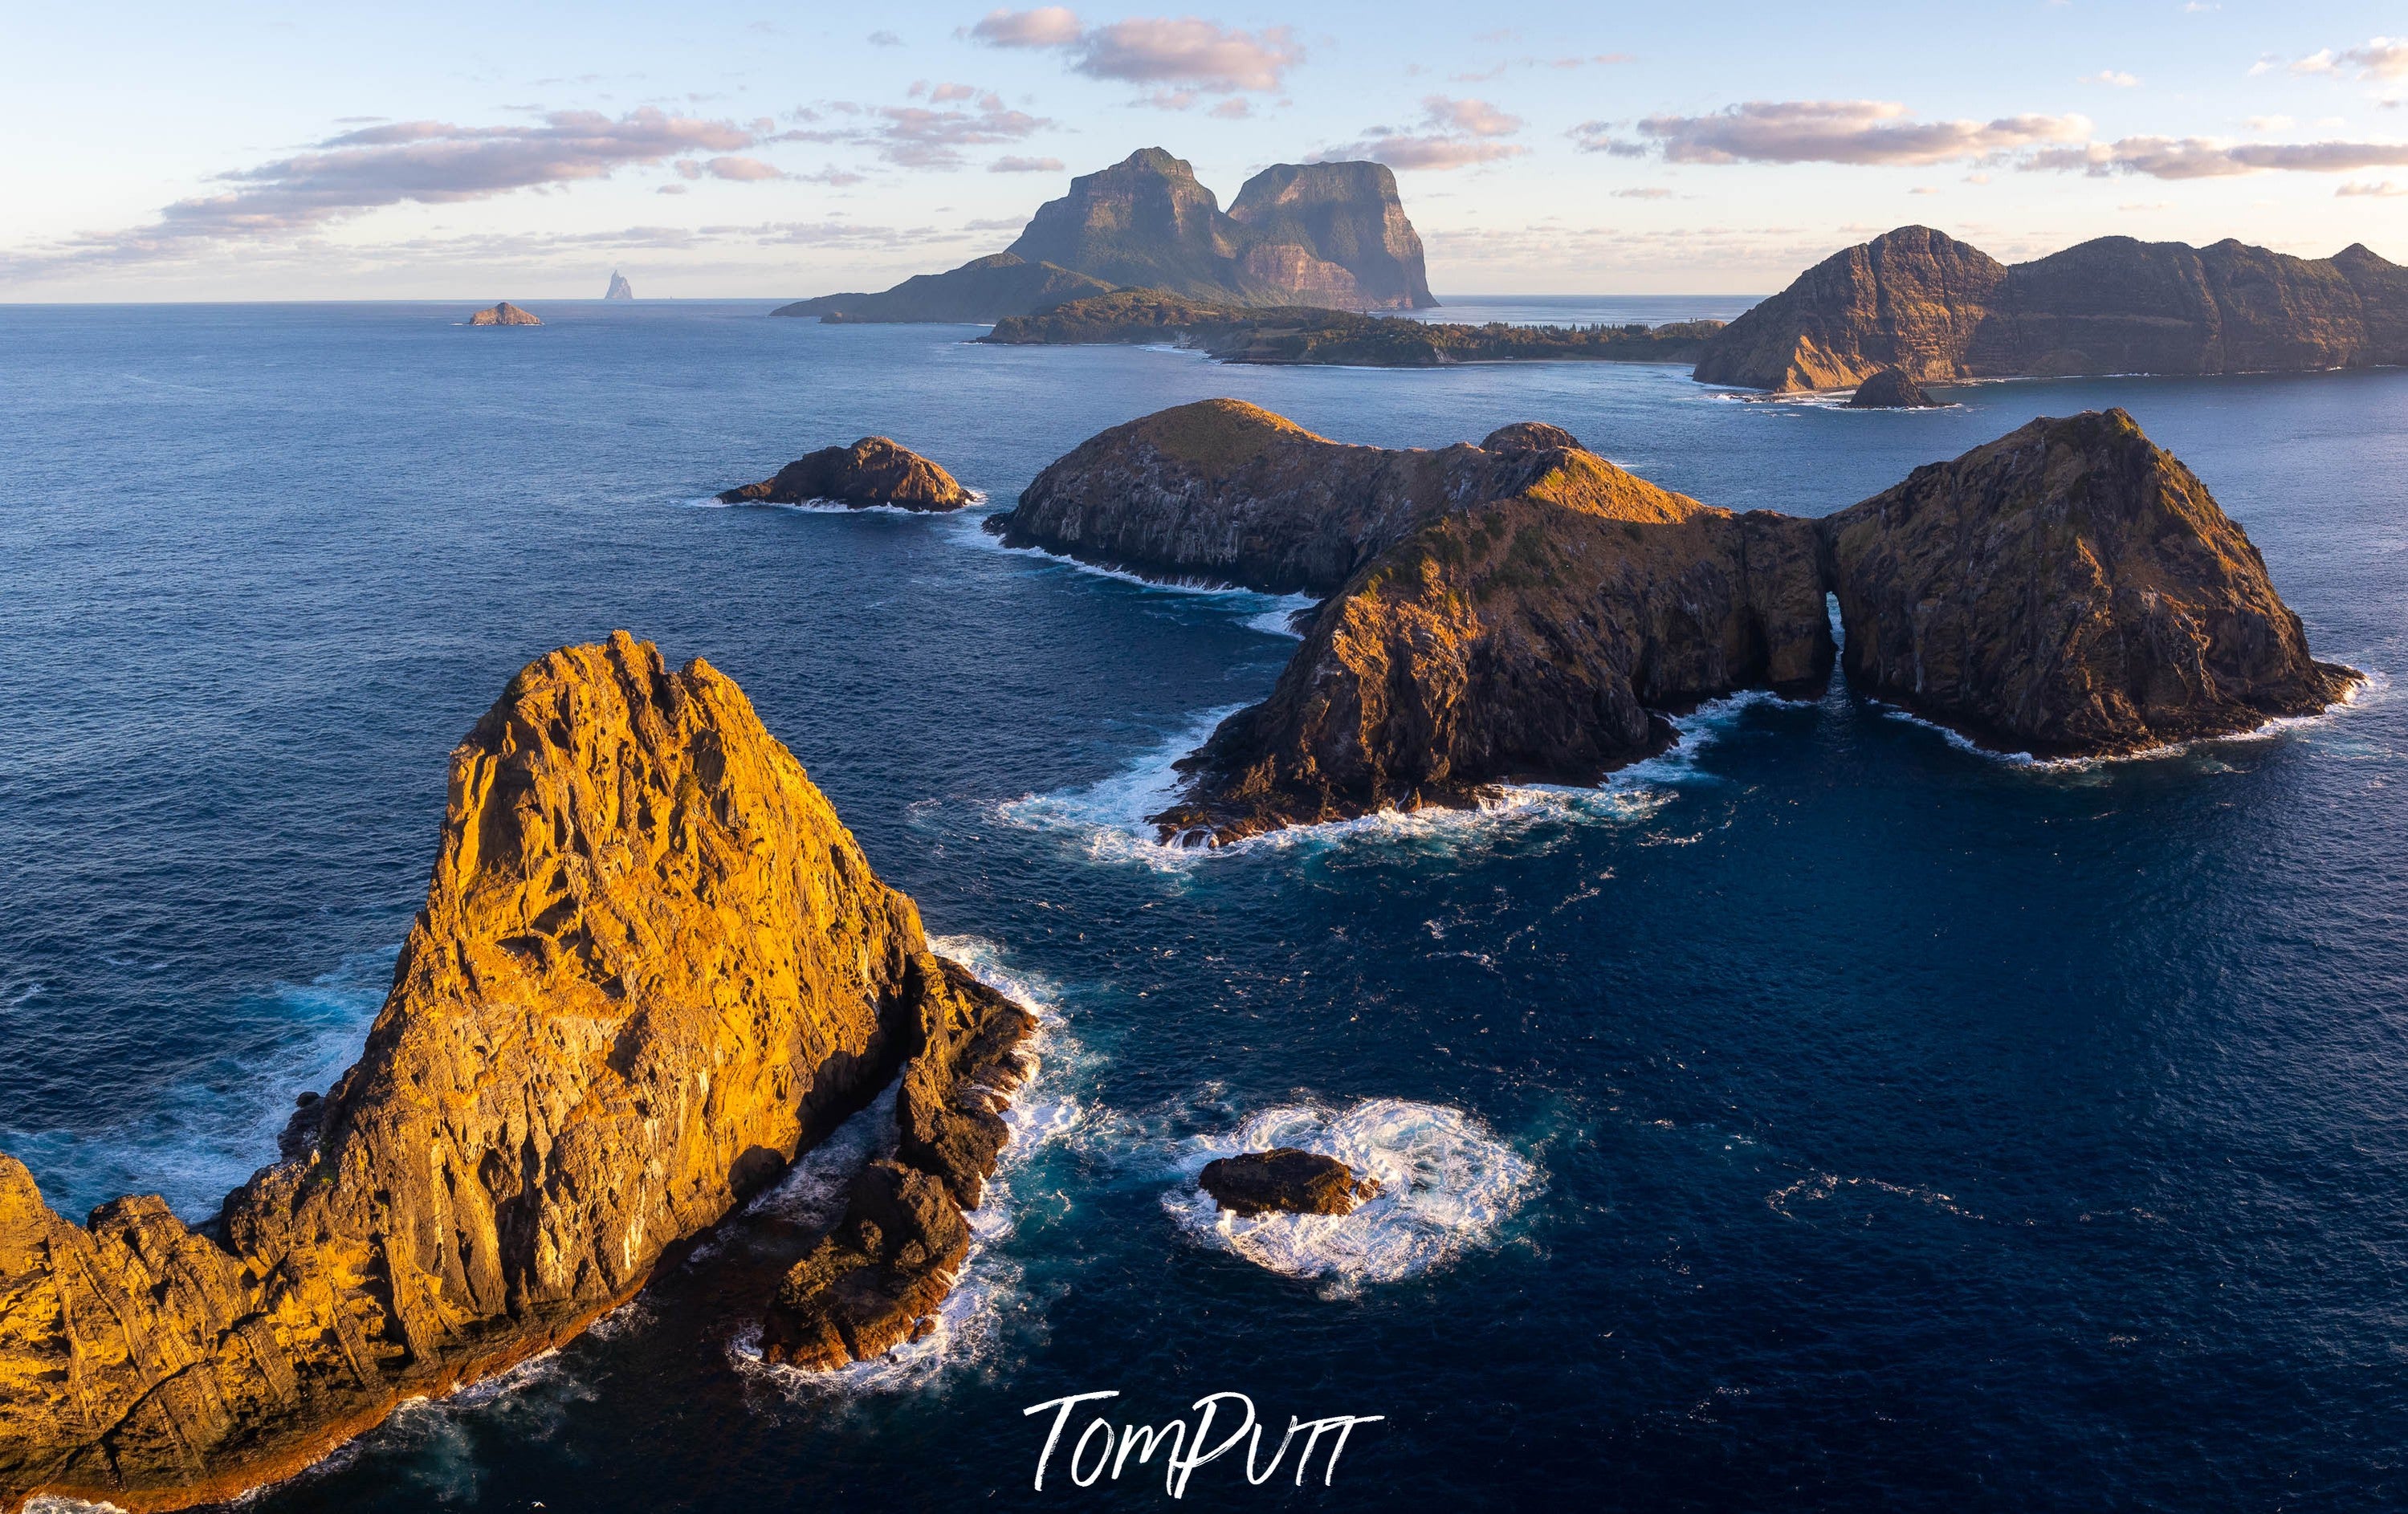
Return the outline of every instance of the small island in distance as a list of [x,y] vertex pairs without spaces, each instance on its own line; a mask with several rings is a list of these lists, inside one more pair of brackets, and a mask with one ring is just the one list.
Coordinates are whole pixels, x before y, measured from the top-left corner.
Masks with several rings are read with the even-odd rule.
[[610,300],[633,300],[635,296],[630,282],[618,271],[614,270],[612,274],[604,298]]

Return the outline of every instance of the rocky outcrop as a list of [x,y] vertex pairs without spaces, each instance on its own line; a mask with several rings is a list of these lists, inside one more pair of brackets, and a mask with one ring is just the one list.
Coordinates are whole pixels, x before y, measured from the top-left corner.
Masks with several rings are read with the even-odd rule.
[[1892,365],[1919,379],[2136,373],[2198,375],[2408,364],[2408,272],[2355,244],[2330,260],[2304,260],[2228,239],[2206,248],[2102,237],[2034,262],[2008,266],[1928,227],[1905,227],[1832,256],[1726,327],[1697,364],[1698,379],[1783,392],[1848,388]]
[[1307,307],[1259,307],[1193,300],[1151,289],[1125,290],[1068,302],[1031,316],[1004,318],[980,341],[998,345],[1071,345],[1174,342],[1202,349],[1220,361],[1253,364],[1428,367],[1469,363],[1570,360],[1693,363],[1721,322],[1710,321],[1574,327],[1442,323]]
[[1152,819],[1166,838],[1218,844],[1283,826],[1346,819],[1387,808],[1472,806],[1501,780],[1594,781],[1609,769],[1661,750],[1673,737],[1663,714],[1748,686],[1812,688],[1828,676],[1833,656],[1813,522],[1757,511],[1739,517],[1645,483],[1586,451],[1554,450],[1525,455],[1541,466],[1523,490],[1443,513],[1374,558],[1322,607],[1268,700],[1230,716],[1181,768],[1189,778],[1178,802]]
[[1178,800],[1152,820],[1166,839],[1215,845],[1279,827],[1434,805],[1468,807],[1512,779],[1587,782],[1674,739],[1667,715],[1740,689],[1819,690],[1835,661],[1826,595],[1837,594],[1855,685],[1994,745],[2051,754],[2111,754],[2246,729],[2344,698],[2358,676],[2310,657],[2299,620],[2276,597],[2258,555],[2197,481],[2118,411],[2036,423],[1953,463],[1921,469],[1898,489],[1821,521],[1717,509],[1633,478],[1553,426],[1527,421],[1434,452],[1345,446],[1236,400],[1179,407],[1103,433],[1041,472],[1014,511],[989,523],[1007,538],[1163,578],[1328,594],[1268,698],[1228,718],[1189,759]]
[[882,884],[827,802],[729,680],[700,660],[676,671],[624,633],[530,664],[456,750],[434,875],[360,1060],[288,1133],[287,1155],[227,1197],[214,1224],[189,1228],[152,1195],[103,1204],[79,1226],[45,1207],[25,1167],[0,1157],[0,1509],[42,1492],[149,1510],[218,1500],[296,1469],[412,1396],[437,1393],[557,1344],[638,1290],[669,1250],[715,1221],[865,1101],[934,1024],[952,1024],[968,994],[959,974],[930,957],[912,902]]
[[1291,1147],[1212,1160],[1200,1172],[1199,1188],[1213,1198],[1221,1210],[1245,1217],[1275,1212],[1343,1216],[1380,1192],[1377,1179],[1357,1177],[1347,1164],[1330,1157]]
[[1112,284],[1048,262],[1026,260],[1010,251],[979,258],[942,274],[914,276],[884,293],[836,294],[791,303],[770,312],[781,317],[816,316],[826,323],[990,322],[1005,316],[1037,314],[1073,300],[1110,293]]
[[[987,522],[1010,547],[1033,547],[1163,578],[1226,582],[1274,593],[1334,592],[1373,558],[1448,511],[1514,494],[1566,465],[1568,454],[1518,445],[1391,450],[1332,442],[1262,408],[1233,399],[1213,399],[1161,411],[1099,434],[1039,473],[1012,510]],[[1643,515],[1675,499],[1581,451],[1570,465],[1580,485]]]
[[883,436],[867,436],[847,447],[824,448],[784,465],[772,478],[724,492],[716,497],[724,503],[796,504],[827,500],[855,507],[888,505],[921,510],[944,511],[967,505],[972,496],[943,467]]
[[1351,299],[1333,287],[1326,292],[1307,287],[1301,272],[1247,271],[1269,296],[1356,308],[1426,308],[1438,304],[1428,288],[1422,243],[1403,209],[1393,171],[1384,164],[1364,162],[1271,165],[1246,181],[1227,213],[1260,237],[1259,250],[1293,248],[1321,265],[1341,271],[1353,287]]
[[844,293],[795,302],[772,313],[836,321],[987,321],[1039,314],[1070,301],[1128,288],[1188,299],[1254,305],[1326,307],[1350,310],[1420,307],[1436,304],[1427,288],[1420,242],[1401,207],[1392,172],[1370,163],[1274,165],[1249,180],[1228,213],[1185,161],[1152,147],[1107,168],[1073,179],[1068,193],[1040,207],[1008,250],[940,275],[920,276],[880,294]]
[[477,311],[470,318],[467,324],[478,327],[499,326],[539,326],[543,322],[530,312],[509,302],[501,302],[494,307]]
[[897,1097],[896,1153],[872,1163],[853,1179],[841,1221],[783,1277],[762,1319],[762,1355],[772,1363],[824,1371],[872,1359],[934,1330],[936,1312],[968,1257],[970,1236],[964,1211],[978,1208],[1009,1134],[1000,1112],[1033,1067],[1021,1047],[1036,1029],[1033,1016],[951,964],[941,964],[945,983],[923,999],[923,1021]]
[[635,296],[630,283],[619,271],[613,271],[604,298],[615,300],[633,300]]
[[2346,695],[2358,675],[2311,657],[2300,621],[2276,595],[2258,552],[2187,467],[2151,443],[2122,409],[2032,423],[1952,462],[1919,468],[1899,485],[1822,521],[1830,578],[1845,625],[1844,664],[1852,685],[2000,748],[2050,755],[2108,755],[2253,729],[2271,718],[2312,713]]
[[1933,400],[1918,382],[1899,368],[1888,366],[1862,381],[1851,397],[1849,407],[1858,408],[1912,408],[1941,407],[1940,402]]

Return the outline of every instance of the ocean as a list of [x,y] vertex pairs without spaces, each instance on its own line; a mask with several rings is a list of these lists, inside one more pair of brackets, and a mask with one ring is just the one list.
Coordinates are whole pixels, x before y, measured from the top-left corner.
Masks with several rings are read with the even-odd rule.
[[[1240,1451],[1197,1468],[1182,1501],[1208,1508],[2392,1509],[2408,1500],[2408,372],[1974,384],[1920,414],[1736,399],[1664,367],[1565,364],[1407,371],[1225,367],[1175,350],[981,348],[961,326],[820,326],[747,302],[538,305],[541,329],[466,330],[466,305],[0,307],[0,1140],[65,1214],[139,1190],[196,1219],[265,1162],[296,1091],[324,1088],[356,1053],[433,860],[450,750],[528,659],[624,627],[734,676],[945,948],[1042,1010],[1044,1064],[943,1331],[896,1358],[823,1380],[761,1367],[744,1328],[761,1295],[748,1225],[816,1214],[892,1112],[878,1107],[595,1333],[492,1384],[422,1404],[249,1507],[302,1510],[1149,1507],[1168,1497],[1159,1458],[1080,1486],[1072,1444],[1088,1421],[1191,1425],[1206,1394],[1245,1393],[1276,1439],[1289,1420],[1361,1416],[1324,1484],[1330,1442],[1250,1484]],[[1212,720],[1266,693],[1293,647],[1284,600],[1153,587],[996,545],[978,522],[1084,436],[1160,407],[1224,393],[1351,442],[1435,446],[1546,420],[1646,478],[1720,506],[1823,514],[2040,416],[2119,405],[2199,473],[2258,545],[2318,653],[2371,671],[2370,692],[2329,716],[2136,762],[2048,766],[1985,755],[1834,685],[1813,702],[1745,695],[1684,717],[1680,746],[1591,790],[1517,789],[1489,813],[1385,818],[1174,855],[1139,820]],[[712,506],[711,493],[869,432],[926,452],[987,498],[957,517]],[[1271,1136],[1326,1146],[1389,1178],[1389,1197],[1357,1221],[1223,1225],[1190,1196],[1204,1160]],[[1735,301],[1509,302],[1571,320],[1729,315]],[[1079,1409],[1034,1489],[1054,1399],[1111,1392]]]

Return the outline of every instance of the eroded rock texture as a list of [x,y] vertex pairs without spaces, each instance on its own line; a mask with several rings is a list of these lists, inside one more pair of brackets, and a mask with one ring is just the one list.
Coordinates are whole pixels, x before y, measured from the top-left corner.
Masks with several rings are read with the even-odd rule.
[[816,450],[785,465],[769,479],[723,492],[717,498],[725,503],[795,504],[824,499],[854,506],[893,505],[913,509],[942,511],[957,508],[969,502],[970,495],[943,467],[883,436],[867,436],[847,447],[835,446]]
[[2312,713],[2344,696],[2358,676],[2310,655],[2300,621],[2276,595],[2259,553],[2186,466],[2152,444],[2122,409],[2034,422],[1952,462],[1919,468],[1901,484],[1821,521],[1845,630],[1844,665],[1853,685],[1998,746],[2048,755],[2102,755],[2252,729],[2270,718]]
[[933,1020],[945,1023],[968,991],[928,955],[914,906],[880,882],[827,802],[729,679],[698,660],[677,671],[624,633],[530,664],[456,750],[434,875],[362,1057],[292,1132],[288,1156],[228,1196],[213,1227],[188,1228],[155,1196],[113,1200],[79,1226],[46,1208],[23,1165],[0,1157],[0,1508],[44,1491],[152,1509],[216,1500],[291,1471],[387,1414],[402,1395],[435,1393],[552,1346],[637,1291],[666,1249],[712,1223],[869,1096]]
[[472,326],[538,326],[542,324],[539,319],[527,310],[508,302],[501,302],[495,306],[475,312],[467,323]]
[[771,1362],[826,1371],[877,1356],[935,1329],[935,1315],[967,1258],[970,1238],[964,1212],[979,1207],[1009,1133],[1000,1112],[1034,1066],[1022,1046],[1036,1029],[1033,1016],[954,965],[928,956],[916,970],[932,976],[896,1103],[897,1142],[894,1156],[873,1162],[853,1179],[842,1221],[782,1278],[763,1319],[762,1354]]

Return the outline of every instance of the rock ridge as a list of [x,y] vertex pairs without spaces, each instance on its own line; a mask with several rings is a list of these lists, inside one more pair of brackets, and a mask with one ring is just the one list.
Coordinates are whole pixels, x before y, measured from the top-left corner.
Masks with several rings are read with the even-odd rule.
[[[562,649],[526,666],[452,754],[446,812],[430,883],[360,1059],[324,1097],[297,1111],[280,1159],[226,1197],[213,1224],[188,1227],[155,1195],[111,1200],[79,1226],[49,1209],[23,1164],[0,1156],[0,1509],[42,1492],[147,1511],[219,1501],[296,1470],[413,1395],[438,1393],[554,1346],[638,1290],[666,1254],[720,1219],[865,1102],[968,996],[958,971],[930,958],[912,902],[881,883],[832,807],[730,680],[698,659],[672,671],[652,647],[617,632],[607,643]],[[999,1044],[1015,1022],[988,998],[980,1017]]]
[[824,500],[856,507],[890,505],[916,510],[940,511],[955,509],[970,502],[971,495],[943,467],[884,436],[865,436],[848,447],[833,446],[813,451],[783,466],[772,478],[722,492],[716,498],[723,503],[797,504]]

